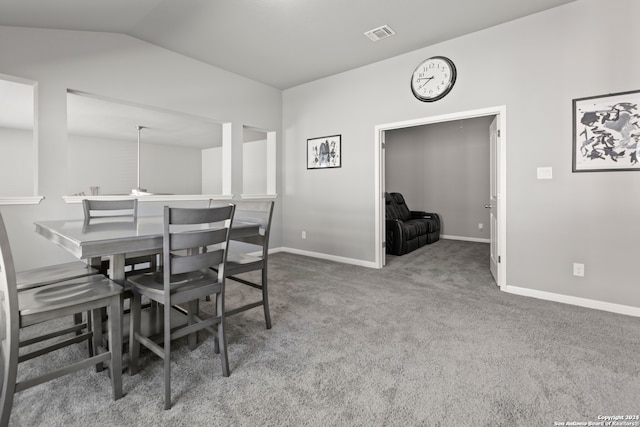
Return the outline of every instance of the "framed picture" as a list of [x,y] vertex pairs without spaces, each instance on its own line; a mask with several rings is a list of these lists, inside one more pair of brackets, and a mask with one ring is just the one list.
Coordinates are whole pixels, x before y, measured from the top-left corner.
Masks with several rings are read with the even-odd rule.
[[333,135],[329,136],[307,139],[307,169],[336,168],[341,167],[341,135]]
[[640,171],[639,159],[640,155],[640,90],[577,99],[573,99],[573,172],[626,171]]

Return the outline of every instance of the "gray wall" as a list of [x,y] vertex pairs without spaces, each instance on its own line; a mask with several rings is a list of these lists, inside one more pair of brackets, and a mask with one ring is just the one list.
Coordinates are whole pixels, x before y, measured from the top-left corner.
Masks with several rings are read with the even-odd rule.
[[[81,204],[66,204],[62,198],[70,189],[67,181],[68,157],[67,122],[67,88],[95,94],[121,101],[190,114],[232,124],[233,145],[232,190],[238,197],[242,192],[243,161],[242,157],[243,125],[276,131],[278,136],[278,149],[281,150],[282,99],[280,90],[273,88],[127,36],[107,33],[35,29],[0,26],[0,73],[38,82],[39,171],[39,194],[46,198],[38,205],[22,205],[0,206],[1,211],[8,228],[17,268],[22,269],[71,260],[72,256],[48,242],[34,232],[33,221],[40,220],[82,217]],[[280,246],[281,204],[278,199],[274,223],[273,246]],[[160,213],[164,202],[143,202],[139,208],[142,215]],[[277,169],[277,188],[281,189],[281,164]],[[200,206],[204,202],[192,202]]]
[[[284,244],[295,249],[374,262],[375,200],[374,130],[376,125],[506,105],[507,189],[507,286],[638,307],[640,307],[640,289],[637,271],[640,200],[640,172],[572,173],[572,99],[640,89],[640,57],[631,53],[634,40],[640,40],[640,26],[636,23],[640,5],[637,0],[579,0],[570,4],[284,91],[283,127],[285,131],[284,159]],[[409,91],[409,78],[417,63],[433,55],[446,55],[456,63],[459,77],[451,93],[436,103],[420,103]],[[343,168],[307,171],[305,165],[305,139],[331,134],[342,134]],[[553,167],[553,180],[536,180],[536,168],[542,166]],[[585,278],[572,276],[572,262],[585,263]],[[307,230],[307,240],[302,240],[299,231]]]
[[[490,116],[471,119],[459,120],[387,131],[385,140],[386,144],[386,191],[402,193],[410,209],[439,213],[441,220],[441,234],[447,237],[474,240],[489,240],[489,211],[483,207],[489,202],[489,127],[494,117]],[[483,224],[483,230],[479,230],[479,223]]]

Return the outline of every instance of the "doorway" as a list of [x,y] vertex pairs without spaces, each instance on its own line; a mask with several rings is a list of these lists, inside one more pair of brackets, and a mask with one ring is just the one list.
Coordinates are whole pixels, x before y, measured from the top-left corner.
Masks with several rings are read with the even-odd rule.
[[492,253],[496,253],[497,263],[491,266],[491,270],[499,287],[505,286],[506,278],[506,156],[506,106],[498,106],[484,109],[455,113],[375,126],[376,190],[376,231],[375,242],[376,246],[375,261],[377,268],[382,268],[385,263],[385,223],[384,219],[385,211],[384,201],[385,183],[385,136],[387,131],[439,123],[489,116],[495,116],[495,134],[492,138],[491,169],[491,194],[487,194],[487,208],[491,209],[491,239]]

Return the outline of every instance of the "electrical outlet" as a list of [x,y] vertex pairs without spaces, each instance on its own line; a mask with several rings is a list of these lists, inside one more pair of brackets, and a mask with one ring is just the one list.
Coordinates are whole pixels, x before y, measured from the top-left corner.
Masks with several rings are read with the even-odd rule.
[[573,266],[573,275],[576,276],[580,277],[584,277],[584,272],[585,272],[584,268],[584,264],[580,263],[574,263]]
[[301,233],[301,237],[302,239],[306,239],[306,231],[302,231]]
[[483,224],[484,223],[479,223],[478,226],[479,231],[482,231],[484,227]]

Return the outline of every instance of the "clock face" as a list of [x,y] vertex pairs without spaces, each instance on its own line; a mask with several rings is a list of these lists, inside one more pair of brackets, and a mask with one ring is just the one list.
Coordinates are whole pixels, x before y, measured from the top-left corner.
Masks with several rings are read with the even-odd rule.
[[456,78],[456,68],[452,61],[445,57],[437,56],[425,60],[420,63],[413,73],[411,80],[411,88],[414,95],[417,99],[427,102],[432,102],[440,99],[447,95],[454,85]]

